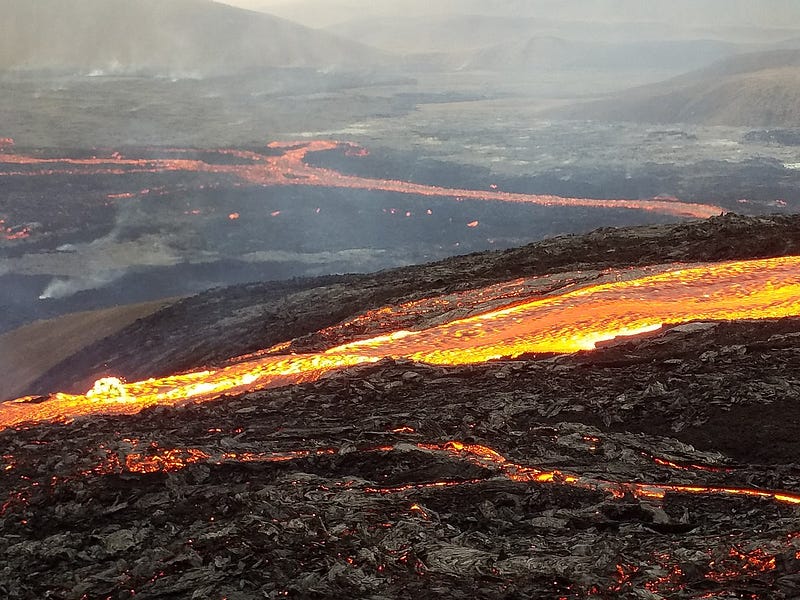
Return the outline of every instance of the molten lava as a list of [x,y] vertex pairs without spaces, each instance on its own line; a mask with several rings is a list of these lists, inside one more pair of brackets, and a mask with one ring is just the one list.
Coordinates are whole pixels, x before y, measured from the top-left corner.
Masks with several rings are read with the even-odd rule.
[[30,237],[31,233],[29,228],[25,226],[11,227],[6,225],[5,219],[0,218],[0,238],[10,241],[14,241],[24,239]]
[[[454,320],[418,331],[402,330],[340,345],[315,354],[249,356],[218,370],[199,371],[125,384],[114,379],[103,379],[86,395],[55,394],[43,401],[32,402],[28,397],[0,404],[0,426],[13,426],[27,421],[62,420],[93,414],[131,414],[151,405],[171,405],[214,398],[224,394],[312,381],[334,370],[378,361],[385,357],[402,358],[439,365],[471,364],[529,353],[566,353],[593,349],[598,342],[660,328],[664,325],[699,320],[765,319],[800,315],[800,256],[721,263],[677,269],[635,279],[591,285],[554,296],[524,300],[473,316]],[[391,307],[374,312],[376,318]]]
[[[641,210],[681,217],[707,218],[725,212],[722,207],[660,198],[635,200],[591,199],[503,192],[493,187],[489,190],[476,190],[441,187],[387,179],[374,179],[343,174],[333,170],[309,165],[304,161],[309,153],[328,151],[343,148],[347,156],[364,156],[366,151],[352,144],[329,141],[275,142],[268,145],[271,151],[281,151],[279,155],[261,154],[250,151],[223,149],[213,152],[228,159],[238,160],[240,164],[215,164],[198,159],[178,158],[137,159],[124,157],[117,152],[108,156],[76,159],[60,158],[44,158],[14,153],[10,146],[0,154],[0,165],[14,165],[23,169],[0,169],[0,176],[44,176],[60,174],[79,175],[121,175],[133,173],[156,173],[179,172],[203,173],[215,176],[231,176],[247,184],[268,186],[283,185],[317,186],[382,191],[434,197],[448,197],[464,200],[493,201],[551,206]],[[159,152],[179,156],[195,152],[187,149],[170,149]],[[469,222],[469,227],[478,227],[478,221]],[[150,194],[151,190],[141,190],[140,195]]]

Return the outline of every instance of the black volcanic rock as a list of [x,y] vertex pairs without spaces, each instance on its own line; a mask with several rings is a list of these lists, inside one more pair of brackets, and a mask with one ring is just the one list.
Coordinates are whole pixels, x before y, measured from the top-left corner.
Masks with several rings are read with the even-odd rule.
[[730,214],[707,220],[668,225],[601,229],[588,234],[557,237],[510,250],[472,254],[425,265],[407,267],[366,275],[347,275],[250,284],[212,290],[179,302],[137,322],[116,335],[96,343],[58,365],[32,386],[28,393],[48,393],[56,390],[84,392],[99,375],[122,375],[129,380],[138,380],[214,364],[331,326],[365,310],[454,291],[472,289],[517,278],[559,272],[657,264],[679,261],[713,261],[770,257],[800,253],[800,215],[747,217]]
[[[795,598],[798,592],[797,507],[743,494],[667,492],[664,497],[609,494],[597,482],[637,482],[667,486],[800,491],[797,463],[800,418],[799,383],[786,374],[800,369],[799,319],[698,328],[596,352],[545,360],[519,360],[456,368],[434,367],[390,360],[341,372],[316,383],[250,393],[195,406],[151,409],[130,417],[107,417],[0,431],[0,589],[7,598],[54,597],[122,597],[134,589],[137,597],[320,598],[658,598],[726,597],[731,588],[766,598]],[[515,481],[519,467],[562,472],[542,481]],[[483,459],[458,444],[493,450],[513,464]],[[585,485],[570,485],[565,475],[580,477]]]
[[[71,422],[31,424],[0,431],[0,589],[3,598],[205,598],[524,598],[728,598],[732,596],[789,599],[798,597],[800,476],[800,318],[683,324],[650,336],[614,340],[598,350],[561,356],[529,357],[446,368],[393,359],[335,372],[313,383],[226,396],[201,404],[144,409],[136,415],[83,418]],[[504,252],[478,254],[378,274],[233,287],[186,300],[133,326],[115,341],[127,346],[111,360],[141,368],[229,352],[238,345],[288,337],[376,305],[466,289],[519,276],[595,269],[671,261],[720,260],[800,252],[800,216],[752,218],[729,216],[679,225],[611,230],[551,240]],[[92,360],[104,349],[102,344],[86,351]]]

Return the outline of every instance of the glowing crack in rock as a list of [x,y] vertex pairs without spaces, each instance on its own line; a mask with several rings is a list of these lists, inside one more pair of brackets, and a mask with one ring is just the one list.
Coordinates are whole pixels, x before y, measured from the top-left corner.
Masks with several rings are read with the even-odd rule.
[[417,331],[402,330],[344,344],[313,354],[291,354],[244,357],[223,368],[179,374],[162,378],[122,384],[102,383],[87,396],[57,393],[44,400],[23,398],[0,404],[0,426],[6,427],[28,422],[71,419],[92,414],[133,414],[148,406],[169,405],[214,399],[224,393],[235,393],[313,381],[330,372],[352,366],[376,362],[386,357],[403,358],[436,365],[463,365],[531,353],[567,353],[594,349],[597,342],[695,320],[765,319],[800,315],[800,256],[709,264],[675,269],[638,278],[590,285],[557,295],[522,300],[473,316],[453,320]]
[[[616,498],[621,498],[627,495],[645,499],[662,499],[669,493],[687,495],[711,495],[758,498],[791,505],[800,505],[800,494],[787,491],[736,487],[615,481],[554,470],[546,470],[514,462],[488,446],[457,441],[434,443],[418,443],[413,445],[381,446],[356,450],[362,453],[386,453],[406,451],[411,448],[427,453],[438,454],[443,453],[456,460],[466,461],[515,482],[559,485],[604,492]],[[127,470],[142,473],[158,471],[178,471],[195,462],[206,461],[213,463],[284,462],[316,456],[335,455],[340,451],[335,448],[321,448],[263,453],[242,452],[213,455],[205,450],[190,448],[186,449],[160,449],[144,454],[138,452],[129,454],[118,464],[125,464]],[[365,487],[365,492],[377,494],[396,494],[427,487],[443,487],[480,483],[486,479],[474,479],[462,480],[455,479],[404,484],[392,487]]]
[[[552,195],[540,195],[497,191],[496,186],[486,190],[449,188],[388,179],[376,179],[343,174],[331,169],[312,166],[304,162],[309,153],[343,149],[348,156],[363,156],[368,153],[354,144],[320,140],[307,142],[271,142],[268,148],[279,155],[241,150],[225,149],[202,151],[240,161],[239,164],[218,164],[180,156],[200,151],[187,149],[159,149],[161,153],[174,155],[179,157],[148,159],[126,158],[117,152],[105,157],[77,158],[45,158],[15,153],[11,147],[0,153],[0,176],[45,176],[61,174],[76,175],[121,175],[133,173],[153,173],[188,172],[233,177],[246,184],[268,186],[314,186],[382,191],[422,196],[454,198],[458,200],[492,201],[547,206],[640,210],[680,217],[705,218],[721,214],[726,210],[718,206],[662,198],[644,199],[604,199],[568,198]],[[480,224],[474,220],[467,225],[474,228]],[[140,192],[144,196],[152,191],[148,189]],[[231,219],[238,218],[237,213],[232,213]]]
[[[327,456],[338,458],[344,453],[386,455],[425,453],[456,462],[466,462],[479,468],[484,472],[471,478],[433,479],[387,487],[359,478],[341,478],[308,484],[325,493],[337,490],[369,496],[397,496],[414,518],[429,521],[433,516],[419,497],[419,492],[444,490],[468,486],[493,485],[501,478],[523,485],[573,488],[606,494],[615,499],[634,497],[649,502],[659,502],[669,494],[716,496],[757,499],[792,506],[800,506],[800,494],[781,490],[694,484],[648,483],[615,480],[551,469],[544,469],[514,461],[489,446],[457,440],[358,447],[308,447],[303,449],[251,452],[244,450],[231,452],[209,448],[183,447],[163,448],[155,440],[143,445],[140,439],[123,438],[125,449],[112,451],[100,445],[102,458],[95,466],[64,476],[53,476],[49,482],[51,489],[79,478],[126,474],[143,475],[176,472],[198,464],[210,467],[231,464],[264,463],[282,463],[307,459],[320,460]],[[795,542],[800,533],[792,530],[760,547],[747,543],[745,531],[723,536],[707,536],[706,559],[700,567],[701,580],[722,584],[741,584],[759,574],[773,571],[792,554],[800,558]],[[687,579],[683,562],[687,559],[666,551],[655,553],[652,557],[657,567],[642,571],[643,565],[619,563],[611,576],[611,584],[601,588],[596,583],[589,591],[590,596],[608,597],[632,588],[636,577],[638,589],[645,589],[657,595],[684,590],[691,580]],[[24,477],[28,484],[11,492],[0,506],[0,516],[11,515],[28,508],[33,489],[41,484]],[[11,469],[15,468],[12,456],[4,456]],[[696,553],[691,565],[698,569]],[[713,596],[709,593],[694,598]],[[208,431],[221,433],[220,428]]]

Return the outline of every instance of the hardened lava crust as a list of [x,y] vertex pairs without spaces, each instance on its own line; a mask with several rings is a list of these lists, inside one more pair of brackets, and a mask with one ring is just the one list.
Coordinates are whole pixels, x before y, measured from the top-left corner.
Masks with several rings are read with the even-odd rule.
[[[696,322],[599,343],[597,349],[569,354],[530,354],[466,366],[435,366],[394,359],[337,371],[310,383],[226,395],[205,403],[153,407],[129,416],[89,416],[66,422],[19,425],[0,432],[0,596],[11,598],[419,598],[711,598],[790,599],[800,595],[800,318]],[[491,286],[498,298],[521,287],[503,282],[540,275],[538,293],[560,292],[629,267],[800,254],[800,221],[796,217],[752,218],[728,216],[679,226],[598,231],[588,236],[561,238],[506,252],[462,257],[435,264],[372,275],[236,287],[188,299],[135,324],[123,334],[130,346],[115,359],[140,375],[175,366],[197,367],[290,339],[298,352],[377,333],[398,322],[371,323],[362,318],[384,305],[403,306],[402,317],[437,323],[439,307],[474,300],[469,290]],[[147,329],[164,337],[147,347],[142,341]],[[88,361],[76,382],[92,374]]]
[[443,294],[475,289],[520,278],[560,273],[599,272],[608,269],[675,263],[690,263],[800,255],[800,215],[745,216],[728,214],[715,218],[668,225],[600,229],[588,234],[557,237],[509,250],[471,254],[424,265],[400,268],[366,275],[345,275],[249,284],[211,290],[173,304],[80,351],[55,366],[28,387],[24,394],[44,394],[54,391],[84,392],[96,378],[109,373],[132,381],[161,376],[223,362],[292,339],[309,336],[366,311]]

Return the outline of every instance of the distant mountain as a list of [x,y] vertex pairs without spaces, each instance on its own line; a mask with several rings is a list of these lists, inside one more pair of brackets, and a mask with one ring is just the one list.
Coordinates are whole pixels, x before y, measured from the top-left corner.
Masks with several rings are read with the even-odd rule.
[[800,50],[781,50],[741,55],[723,60],[709,67],[664,82],[635,89],[590,103],[570,106],[549,111],[549,115],[563,118],[662,123],[690,123],[758,127],[800,127]]
[[326,32],[318,31],[266,14],[244,10],[206,0],[0,0],[0,69],[65,69],[88,73],[119,73],[142,72],[164,74],[224,74],[257,67],[326,67],[371,64],[381,59],[381,53]]
[[677,23],[666,24],[653,21],[590,22],[584,21],[555,20],[548,14],[530,17],[505,15],[441,14],[422,16],[414,13],[397,17],[366,15],[330,26],[327,31],[371,46],[407,56],[418,54],[432,55],[443,66],[468,70],[510,70],[579,68],[612,70],[621,68],[670,70],[677,73],[703,67],[723,58],[742,53],[768,50],[793,46],[791,41],[783,42],[786,46],[778,46],[772,37],[769,42],[754,42],[745,34],[731,34],[731,41],[719,32],[687,30]]
[[625,42],[575,41],[556,37],[535,37],[526,40],[502,43],[475,52],[466,62],[464,67],[469,69],[506,70],[582,68],[589,69],[650,69],[683,70],[700,67],[740,52],[740,45],[712,40],[637,41]]
[[389,17],[385,15],[360,17],[329,27],[327,31],[348,39],[359,40],[368,45],[401,53],[457,52],[492,46],[502,40],[517,39],[530,36],[534,32],[539,31],[544,27],[535,19],[463,14],[426,16],[411,13],[397,17]]
[[761,3],[750,0],[672,0],[668,2],[633,0],[505,0],[261,0],[224,0],[233,4],[239,2],[261,7],[266,11],[318,27],[331,25],[361,18],[377,16],[406,17],[410,15],[430,17],[445,15],[477,15],[517,19],[531,17],[565,21],[579,21],[596,24],[634,22],[659,24],[662,28],[668,24],[685,29],[740,27],[751,30],[764,28],[773,29],[797,28],[800,21],[800,4],[795,0],[769,0]]
[[499,48],[506,46],[523,45],[538,38],[571,40],[574,46],[609,43],[623,46],[629,43],[649,43],[672,39],[677,43],[699,39],[678,27],[650,21],[602,22],[556,20],[547,12],[539,16],[466,14],[447,14],[425,15],[410,13],[401,16],[365,15],[330,26],[326,30],[339,36],[358,41],[374,47],[399,53],[428,52],[447,52]]

